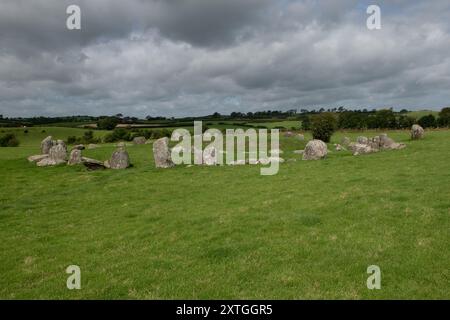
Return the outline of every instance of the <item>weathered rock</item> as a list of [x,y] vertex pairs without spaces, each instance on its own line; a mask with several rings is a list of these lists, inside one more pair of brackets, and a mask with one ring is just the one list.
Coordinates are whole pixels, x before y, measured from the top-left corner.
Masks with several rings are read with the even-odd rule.
[[380,150],[372,148],[369,144],[351,143],[350,144],[348,147],[353,153],[353,155],[368,154],[377,152]]
[[424,129],[419,125],[416,124],[412,126],[411,133],[411,139],[416,140],[422,139],[424,136]]
[[67,148],[65,144],[62,140],[58,140],[56,144],[57,145],[52,146],[49,151],[48,157],[43,159],[38,162],[37,161],[37,166],[51,166],[66,163],[67,159]]
[[68,162],[66,163],[69,165],[74,165],[81,164],[82,162],[82,157],[81,150],[79,149],[73,149],[70,153]]
[[380,135],[380,148],[390,150],[399,150],[404,148],[407,146],[404,144],[395,142],[395,141],[387,136],[387,134],[384,134]]
[[171,156],[171,152],[169,148],[169,138],[165,137],[157,140],[153,143],[153,151],[155,163],[156,168],[169,168],[174,166],[174,163],[172,161]]
[[63,140],[58,140],[56,145],[52,147],[49,151],[49,156],[58,163],[62,163],[67,161],[67,148]]
[[94,159],[83,157],[82,156],[82,161],[83,165],[87,167],[90,170],[101,170],[106,168],[103,162]]
[[57,162],[49,157],[46,157],[35,164],[39,167],[52,166],[59,164]]
[[357,143],[360,144],[368,144],[369,140],[367,137],[363,136],[359,136],[357,139]]
[[219,160],[219,154],[216,148],[212,147],[209,148],[206,148],[203,152],[203,164],[210,166],[217,165],[219,164],[218,158]]
[[41,143],[41,154],[49,154],[50,148],[54,146],[56,144],[54,140],[52,140],[52,136],[47,136]]
[[38,162],[44,159],[49,157],[49,155],[48,154],[45,154],[41,155],[34,155],[30,156],[27,158],[29,162]]
[[119,148],[118,150],[114,151],[108,163],[108,167],[112,169],[125,169],[129,167],[130,165],[130,161],[128,152],[123,148]]
[[328,152],[327,147],[327,146],[323,141],[319,140],[312,140],[307,143],[303,155],[303,160],[319,160],[325,158]]
[[133,143],[138,145],[145,144],[146,142],[146,138],[142,136],[138,137],[136,137],[133,139]]
[[78,144],[80,145],[75,145],[72,150],[85,150],[85,146],[82,144]]
[[341,140],[341,145],[343,146],[347,146],[351,143],[351,139],[348,137],[343,137]]

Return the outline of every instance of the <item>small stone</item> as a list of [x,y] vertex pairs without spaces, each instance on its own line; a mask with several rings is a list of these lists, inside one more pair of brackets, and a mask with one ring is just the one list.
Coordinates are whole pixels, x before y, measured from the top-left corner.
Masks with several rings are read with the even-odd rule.
[[141,145],[146,143],[146,138],[142,136],[138,137],[136,137],[133,139],[133,143],[137,145]]

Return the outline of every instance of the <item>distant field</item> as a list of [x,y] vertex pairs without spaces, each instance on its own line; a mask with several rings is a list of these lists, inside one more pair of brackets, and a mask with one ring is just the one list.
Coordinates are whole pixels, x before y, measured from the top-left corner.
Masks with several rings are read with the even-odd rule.
[[[423,141],[410,141],[407,130],[388,132],[395,139],[408,145],[406,149],[356,157],[347,152],[331,152],[325,161],[304,162],[292,151],[304,148],[305,143],[293,138],[281,138],[282,158],[298,160],[282,164],[277,176],[259,176],[259,166],[189,167],[181,166],[166,170],[155,170],[151,145],[131,146],[128,150],[134,167],[126,170],[89,172],[83,166],[40,168],[27,162],[26,156],[38,153],[40,140],[50,134],[57,139],[64,139],[69,135],[82,135],[83,129],[47,127],[30,129],[27,135],[20,129],[13,129],[23,144],[17,148],[0,148],[0,298],[135,299],[156,298],[219,299],[293,299],[329,298],[370,299],[449,299],[450,257],[450,183],[450,131],[429,131]],[[82,274],[82,290],[66,290],[66,267],[72,264],[80,265]],[[369,291],[366,286],[367,267],[373,264],[380,266],[382,273],[382,290]],[[113,145],[103,145],[97,149],[83,151],[85,156],[106,160],[114,150]],[[353,140],[362,133],[338,132],[333,138],[332,144],[348,134]],[[380,132],[368,131],[362,134],[373,136]],[[106,132],[94,131],[98,137]]]
[[408,113],[408,115],[417,119],[422,118],[420,117],[426,116],[430,114],[435,115],[433,116],[438,117],[439,113],[439,111],[423,110],[419,110],[421,111],[413,111]]

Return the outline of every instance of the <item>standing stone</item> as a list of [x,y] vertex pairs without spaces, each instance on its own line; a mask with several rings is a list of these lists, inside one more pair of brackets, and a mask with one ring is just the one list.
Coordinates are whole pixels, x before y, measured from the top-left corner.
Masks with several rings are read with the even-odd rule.
[[55,143],[52,139],[52,136],[47,136],[41,143],[41,154],[49,154],[50,149],[55,145]]
[[412,126],[411,133],[411,139],[414,140],[418,140],[423,138],[424,134],[424,129],[419,125],[416,124]]
[[58,140],[56,145],[51,148],[49,152],[49,157],[53,160],[58,164],[63,163],[67,161],[67,148],[65,144],[62,140]]
[[123,148],[119,148],[118,150],[114,151],[108,163],[107,167],[111,168],[112,169],[125,169],[129,167],[130,165],[130,161],[128,152]]
[[153,151],[155,163],[156,168],[169,168],[174,166],[174,163],[172,161],[171,156],[171,152],[169,146],[169,139],[168,137],[164,137],[157,140],[153,143]]
[[142,136],[140,137],[136,137],[133,139],[133,143],[138,145],[143,144],[147,143],[146,142],[146,138]]
[[303,155],[303,160],[319,160],[325,158],[328,152],[327,147],[327,146],[323,141],[319,140],[312,140],[307,143]]
[[81,150],[79,149],[73,149],[70,154],[69,157],[69,159],[67,163],[68,165],[72,165],[81,164],[82,162],[82,157]]
[[51,166],[66,163],[67,159],[67,148],[65,144],[62,140],[58,140],[55,146],[51,147],[49,151],[49,156],[41,161],[37,162],[37,166]]

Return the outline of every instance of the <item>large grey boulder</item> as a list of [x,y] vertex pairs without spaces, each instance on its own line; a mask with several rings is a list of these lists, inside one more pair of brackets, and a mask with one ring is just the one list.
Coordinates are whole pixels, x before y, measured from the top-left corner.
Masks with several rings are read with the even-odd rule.
[[82,162],[82,157],[81,150],[79,149],[73,149],[70,153],[68,162],[66,163],[69,165],[74,165],[81,164]]
[[307,143],[303,155],[303,160],[318,160],[322,159],[326,157],[328,152],[327,147],[327,146],[323,141],[319,140],[312,140]]
[[142,136],[140,137],[136,137],[133,139],[133,143],[138,145],[145,144],[146,142],[146,138]]
[[172,161],[171,156],[171,152],[169,146],[169,139],[168,137],[164,137],[157,140],[153,143],[153,151],[155,163],[156,168],[169,168],[174,166],[174,163]]
[[52,140],[52,136],[49,136],[42,140],[41,145],[41,154],[49,154],[50,149],[56,144],[54,140]]
[[114,151],[110,159],[106,164],[105,162],[105,166],[112,169],[125,169],[129,167],[130,165],[130,160],[128,152],[123,148],[119,148],[118,150]]
[[416,124],[412,126],[411,133],[411,139],[416,140],[422,139],[424,136],[424,129],[419,125]]

